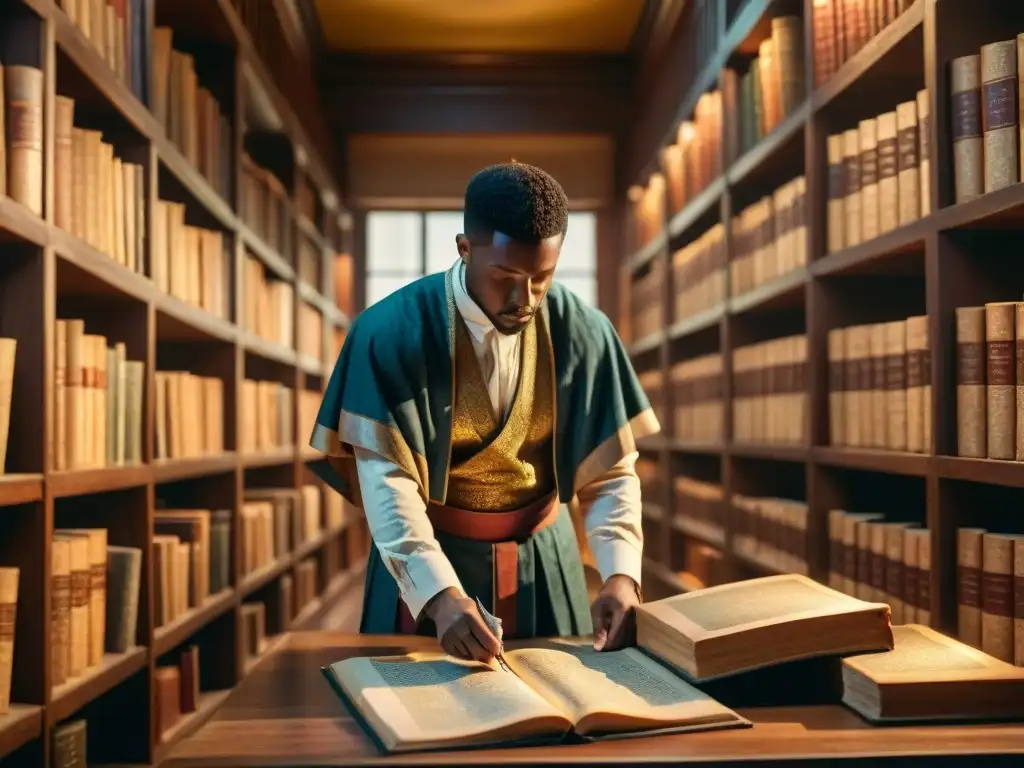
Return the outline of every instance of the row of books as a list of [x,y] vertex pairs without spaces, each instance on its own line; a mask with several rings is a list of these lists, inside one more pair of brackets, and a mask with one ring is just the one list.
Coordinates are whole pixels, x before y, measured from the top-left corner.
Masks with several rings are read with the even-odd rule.
[[248,154],[242,154],[242,180],[240,216],[249,228],[265,243],[278,253],[286,254],[291,252],[293,239],[291,231],[290,207],[285,187],[275,174],[258,165]]
[[920,90],[913,101],[902,102],[894,110],[859,122],[857,127],[829,136],[827,140],[828,167],[827,248],[830,253],[868,241],[929,214],[931,209],[929,127],[929,96],[927,90]]
[[239,435],[239,449],[244,455],[295,446],[295,434],[293,420],[295,393],[294,389],[275,381],[244,379],[241,388],[241,427]]
[[799,16],[780,16],[771,19],[770,35],[759,44],[757,55],[750,62],[747,72],[741,76],[733,70],[725,70],[725,86],[728,92],[735,93],[738,86],[738,149],[740,153],[748,150],[769,134],[798,108],[806,99],[806,89],[804,56],[803,19]]
[[[724,541],[726,527],[723,520],[724,504],[724,490],[721,484],[702,481],[684,476],[677,476],[674,481],[675,511],[675,520],[677,527],[697,538],[707,541]],[[705,585],[717,582],[704,581]]]
[[197,375],[189,371],[155,371],[155,458],[159,460],[168,459],[187,459],[220,454],[225,451],[224,432],[224,381],[218,377]]
[[0,337],[0,477],[4,474],[5,470],[10,428],[15,367],[17,347],[17,341],[12,338],[6,338]]
[[323,349],[324,332],[323,327],[323,316],[318,309],[303,301],[299,303],[297,316],[298,336],[298,352],[312,358],[317,361],[323,361],[324,354]]
[[804,333],[735,348],[732,352],[732,401],[733,437],[735,441],[746,443],[806,444],[808,435],[807,400],[807,338]]
[[673,319],[678,322],[723,304],[727,296],[727,283],[726,279],[727,257],[724,228],[721,224],[715,224],[690,243],[674,252],[671,257],[673,310]]
[[958,631],[959,639],[1003,661],[1024,667],[1024,535],[1005,534],[974,527],[960,527],[957,532],[957,559]]
[[54,424],[53,459],[56,470],[75,470],[134,465],[142,462],[144,362],[127,359],[126,345],[121,342],[110,344],[108,339],[100,334],[86,333],[86,322],[80,319],[58,319],[56,323],[54,363]]
[[14,644],[15,640],[20,576],[20,569],[15,567],[0,567],[0,717],[10,712],[10,702],[13,668]]
[[[241,644],[246,661],[250,662],[259,658],[267,650],[267,605],[261,601],[247,601],[240,606],[241,622],[240,626]],[[283,588],[283,580],[279,580],[279,588]]]
[[148,56],[146,5],[140,0],[58,0],[58,5],[106,63],[114,74],[140,102],[146,103],[149,89],[146,80],[149,71]]
[[929,453],[932,433],[930,351],[927,316],[913,316],[905,320],[852,326],[830,330],[828,338],[830,444],[838,446]]
[[156,726],[159,741],[163,741],[163,735],[170,731],[184,716],[198,711],[201,697],[200,682],[200,657],[198,645],[189,645],[177,651],[175,663],[161,663],[154,669],[154,697]]
[[[666,376],[658,368],[645,370],[638,374],[639,382],[662,423],[672,423],[674,428],[673,436],[676,440],[698,442],[714,442],[723,440],[724,432],[723,410],[724,384],[724,368],[722,354],[712,353],[674,363]],[[672,404],[671,412],[666,411],[669,400]]]
[[157,200],[153,216],[153,241],[151,245],[151,276],[158,289],[191,305],[202,309],[221,319],[231,320],[231,259],[222,232],[192,225],[186,224],[187,206],[180,202]]
[[809,553],[807,533],[808,523],[808,508],[805,501],[771,497],[754,497],[733,493],[731,502],[734,513],[735,529],[732,539],[733,551],[739,556],[777,573],[807,574]]
[[[694,109],[693,119],[682,122],[676,132],[675,143],[664,148],[660,154],[661,172],[653,176],[647,188],[651,198],[646,207],[638,212],[641,222],[641,233],[649,240],[658,231],[655,226],[660,217],[663,222],[666,203],[669,215],[677,213],[702,192],[722,173],[721,141],[723,117],[723,102],[721,90],[712,90],[700,95]],[[642,239],[637,245],[641,245],[646,241]]]
[[170,624],[193,609],[201,607],[208,598],[230,587],[231,538],[231,510],[220,510],[164,508],[156,510],[153,541],[154,611],[154,627],[160,627]]
[[1024,460],[1024,404],[1018,405],[1019,393],[1024,394],[1024,383],[1018,371],[1018,339],[1024,341],[1024,302],[1000,302],[972,307],[957,307],[956,312],[957,452],[959,456],[1019,461]]
[[335,527],[332,520],[322,518],[320,490],[317,486],[309,485],[300,490],[270,488],[246,490],[241,515],[241,531],[242,575],[250,574],[277,562],[302,545],[316,538],[326,526]]
[[[144,274],[146,233],[145,201],[147,197],[143,166],[123,158],[113,143],[108,143],[103,132],[76,126],[74,99],[59,94],[55,100],[54,223],[136,273]],[[41,99],[42,75],[39,71],[38,86]]]
[[912,5],[913,0],[814,0],[812,13],[814,70],[816,87],[822,85],[837,72],[844,63],[857,53]]
[[890,606],[894,623],[915,623],[927,625],[931,623],[930,577],[932,557],[930,531],[912,523],[886,520],[884,514],[830,510],[828,516],[829,552],[829,586],[859,599],[885,603]]
[[57,686],[74,679],[101,663],[106,653],[124,653],[136,645],[142,556],[141,549],[110,544],[106,528],[56,529],[51,546],[51,685]]
[[1024,176],[1024,156],[1020,144],[1020,119],[1016,96],[1024,73],[1024,32],[1014,39],[997,41],[983,45],[977,53],[952,59],[949,68],[955,200],[960,203],[1019,182]]
[[210,90],[200,84],[196,58],[193,54],[175,47],[175,32],[168,27],[156,26],[153,31],[153,95],[151,108],[167,137],[225,200],[230,199],[233,186],[231,180],[234,146],[231,120]]
[[262,262],[252,255],[246,252],[243,279],[243,327],[260,338],[292,348],[294,336],[293,312],[294,300],[294,288],[290,283],[270,277]]
[[655,260],[650,263],[646,272],[632,281],[630,285],[630,337],[636,341],[661,331],[665,328],[665,314],[663,296],[666,277],[666,269],[663,260]]
[[[687,590],[703,589],[709,586],[726,583],[731,580],[728,562],[722,549],[695,538],[683,536],[678,549],[683,557],[671,570]],[[677,549],[674,543],[672,549]]]
[[[772,194],[745,208],[731,222],[733,256],[728,263],[730,272],[729,293],[734,296],[740,296],[770,281],[807,266],[806,178],[798,176],[780,187]],[[724,252],[720,261],[725,262]]]

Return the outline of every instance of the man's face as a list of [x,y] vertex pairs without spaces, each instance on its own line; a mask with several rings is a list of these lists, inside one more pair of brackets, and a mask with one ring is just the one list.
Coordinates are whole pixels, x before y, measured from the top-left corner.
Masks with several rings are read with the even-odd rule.
[[510,335],[522,331],[533,317],[550,287],[564,235],[557,235],[535,244],[518,243],[502,233],[495,232],[489,243],[479,243],[459,234],[457,241],[460,254],[466,264],[466,281],[469,292],[500,333]]

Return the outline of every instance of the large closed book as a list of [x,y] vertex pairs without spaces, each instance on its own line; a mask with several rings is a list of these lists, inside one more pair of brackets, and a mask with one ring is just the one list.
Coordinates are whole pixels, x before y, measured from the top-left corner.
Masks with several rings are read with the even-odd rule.
[[637,609],[637,646],[679,669],[694,681],[705,681],[781,663],[822,656],[891,649],[893,644],[889,605],[863,601],[838,592],[801,575],[793,574],[759,578],[703,589],[644,604]]
[[1024,669],[1010,664],[922,625],[912,624],[894,627],[895,645],[892,651],[850,657],[843,660],[843,703],[873,722],[989,720],[1019,719],[1024,717]]
[[595,652],[590,645],[570,640],[534,641],[530,646],[505,651],[504,657],[511,671],[480,663],[460,660],[437,652],[418,652],[402,656],[349,658],[323,668],[324,675],[385,752],[400,752],[612,738],[661,732],[678,732],[750,726],[748,721],[676,676],[673,672],[634,648],[611,652]]

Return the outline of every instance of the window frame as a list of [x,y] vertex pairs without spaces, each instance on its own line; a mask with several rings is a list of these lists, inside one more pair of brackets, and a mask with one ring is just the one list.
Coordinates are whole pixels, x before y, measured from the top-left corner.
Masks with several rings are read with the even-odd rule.
[[[391,278],[407,278],[411,281],[432,274],[427,271],[428,257],[427,223],[429,214],[436,213],[454,213],[461,212],[461,208],[438,207],[414,208],[390,207],[386,208],[376,208],[366,211],[367,223],[373,214],[387,213],[406,214],[416,214],[419,219],[420,243],[417,268],[402,270],[374,269],[370,267],[369,248],[369,223],[366,227],[367,234],[364,279],[368,290],[371,279],[376,277]],[[598,248],[595,241],[593,265],[590,269],[571,268],[556,271],[556,279],[568,278],[587,279],[594,281],[593,306],[597,307]],[[591,214],[596,238],[598,223],[598,210],[589,208],[570,211],[570,216],[574,214]],[[371,302],[367,301],[365,306],[371,306]],[[381,296],[373,304],[385,297]]]

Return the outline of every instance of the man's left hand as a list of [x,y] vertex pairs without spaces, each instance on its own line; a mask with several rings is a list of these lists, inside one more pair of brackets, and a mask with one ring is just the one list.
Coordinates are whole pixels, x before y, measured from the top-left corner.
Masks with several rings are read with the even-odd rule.
[[612,651],[635,644],[636,628],[635,608],[640,604],[637,585],[630,577],[618,573],[606,580],[591,607],[591,611],[595,634],[594,649],[600,651]]

